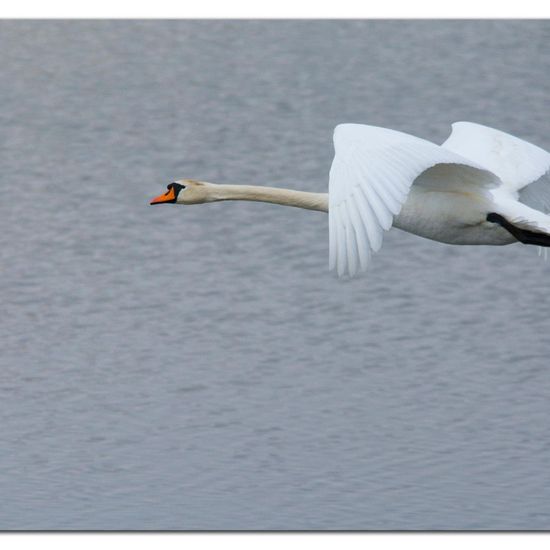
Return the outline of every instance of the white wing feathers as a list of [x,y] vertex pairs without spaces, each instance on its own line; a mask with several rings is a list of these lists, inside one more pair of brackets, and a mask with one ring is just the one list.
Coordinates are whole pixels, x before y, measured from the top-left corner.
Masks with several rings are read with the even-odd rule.
[[[499,205],[512,223],[529,230],[550,233],[550,224],[547,216],[540,213],[550,214],[550,153],[530,143],[498,130],[470,122],[457,122],[452,125],[452,133],[442,146],[474,160],[496,174],[502,181],[502,187],[518,199],[523,204],[500,197]],[[545,260],[548,250],[544,248]],[[532,208],[527,209],[522,204]]]
[[330,172],[329,183],[329,263],[331,269],[336,269],[339,276],[347,274],[354,276],[358,270],[365,271],[371,254],[379,250],[382,244],[383,232],[391,227],[394,218],[400,211],[416,178],[427,169],[438,164],[452,164],[469,166],[480,170],[487,175],[483,167],[449,150],[422,139],[392,130],[357,124],[343,124],[336,127],[334,134],[335,155]]
[[512,191],[516,191],[537,180],[550,170],[550,154],[537,146],[498,130],[470,122],[457,122],[452,125],[452,134],[441,146],[476,162],[498,176],[502,180],[504,187]]

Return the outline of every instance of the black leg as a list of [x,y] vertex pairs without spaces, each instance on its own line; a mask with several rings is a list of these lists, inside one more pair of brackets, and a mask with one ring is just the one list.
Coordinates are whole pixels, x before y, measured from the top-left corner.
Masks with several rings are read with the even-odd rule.
[[512,224],[501,215],[494,213],[489,213],[487,216],[487,221],[499,224],[510,233],[519,241],[525,244],[531,244],[546,247],[550,247],[550,235],[538,232],[526,230],[518,227]]

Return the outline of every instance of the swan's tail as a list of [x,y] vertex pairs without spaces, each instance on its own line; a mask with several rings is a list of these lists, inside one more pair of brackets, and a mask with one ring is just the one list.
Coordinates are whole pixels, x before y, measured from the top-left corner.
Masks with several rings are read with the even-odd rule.
[[495,211],[491,212],[487,215],[487,221],[499,224],[511,234],[521,243],[535,245],[539,247],[539,256],[543,256],[547,259],[547,248],[550,247],[550,216],[543,212],[504,195],[494,193],[494,201]]
[[550,246],[550,235],[540,233],[526,230],[512,224],[500,215],[491,212],[487,217],[487,221],[498,223],[508,231],[521,242],[525,244],[536,244],[537,248],[538,256],[543,258],[546,263],[548,260],[548,250]]
[[520,243],[536,245],[539,257],[543,257],[546,262],[548,258],[548,249],[550,246],[550,216],[544,212],[521,203],[507,198],[504,201],[500,196],[497,202],[499,213],[492,212],[487,215],[487,221],[499,224],[516,238]]

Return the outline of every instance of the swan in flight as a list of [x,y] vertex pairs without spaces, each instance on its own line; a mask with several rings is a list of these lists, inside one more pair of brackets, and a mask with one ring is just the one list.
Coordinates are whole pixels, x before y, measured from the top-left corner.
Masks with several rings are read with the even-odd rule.
[[359,124],[340,124],[334,130],[335,155],[330,171],[328,193],[316,193],[253,185],[223,185],[188,179],[177,180],[169,185],[167,192],[153,199],[150,204],[194,204],[228,200],[260,201],[321,211],[329,213],[329,265],[340,276],[355,274],[366,269],[373,253],[380,249],[384,232],[393,227],[439,242],[461,245],[503,245],[519,242],[546,247],[550,245],[550,180],[543,178],[550,171],[550,154],[539,147],[498,130],[470,122],[457,122],[452,125],[452,133],[442,146],[398,131]]

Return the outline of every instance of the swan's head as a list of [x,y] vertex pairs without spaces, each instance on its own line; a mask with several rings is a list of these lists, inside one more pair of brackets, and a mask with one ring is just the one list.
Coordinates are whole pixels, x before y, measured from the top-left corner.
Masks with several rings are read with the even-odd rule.
[[187,179],[174,181],[169,184],[165,193],[154,198],[150,203],[152,205],[167,203],[176,204],[198,204],[213,201],[212,192],[215,185],[209,183]]

